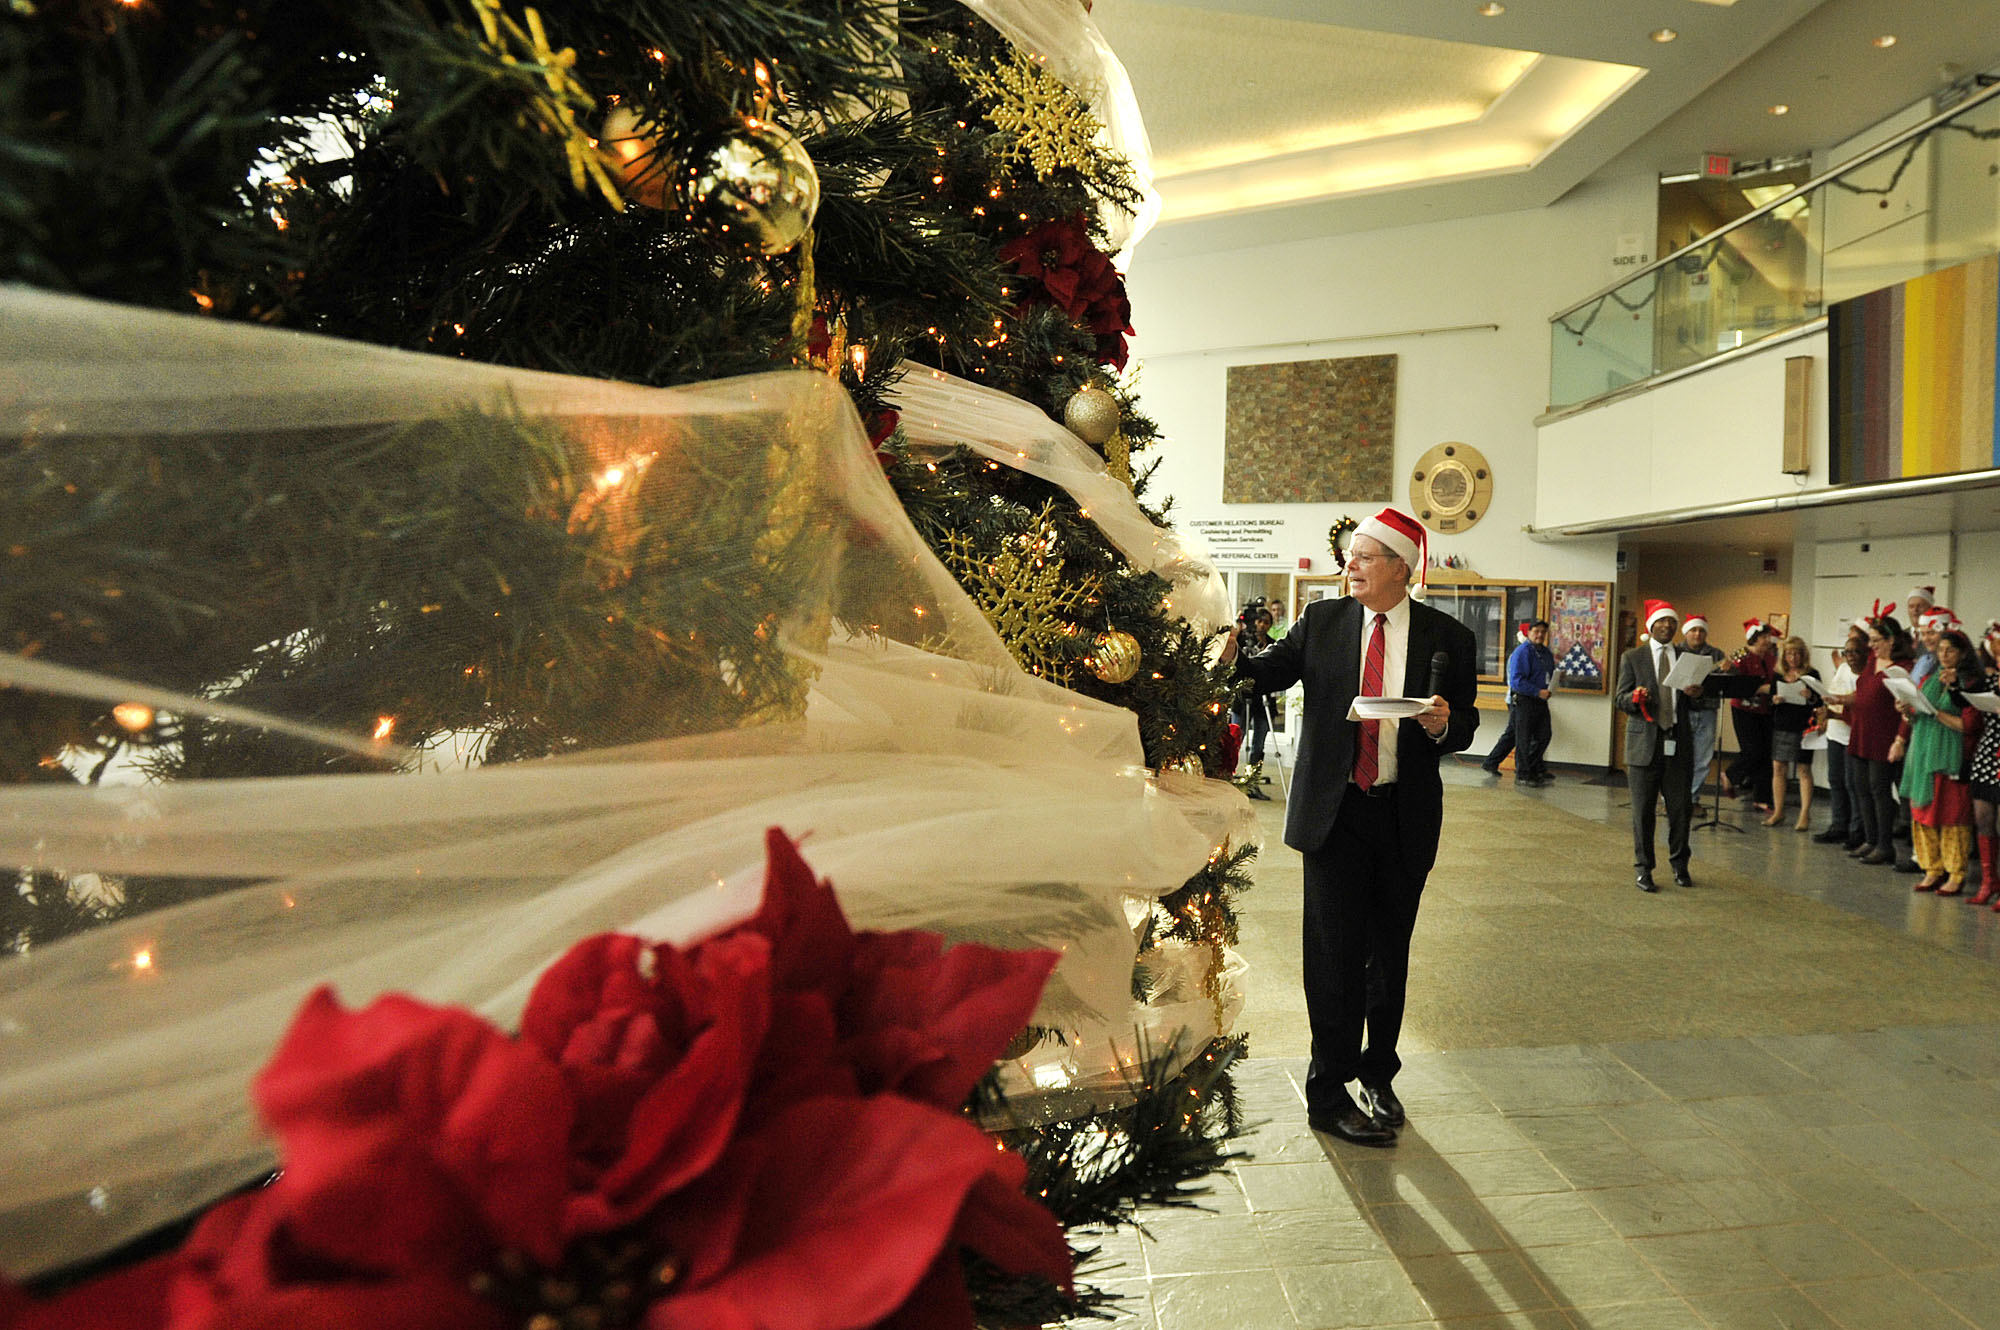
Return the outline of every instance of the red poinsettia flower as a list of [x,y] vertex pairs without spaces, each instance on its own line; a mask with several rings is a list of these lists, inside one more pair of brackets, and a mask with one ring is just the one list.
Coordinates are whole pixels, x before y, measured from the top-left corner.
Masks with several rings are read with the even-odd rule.
[[1123,368],[1128,361],[1126,338],[1131,334],[1129,301],[1123,280],[1110,259],[1093,245],[1084,216],[1080,213],[1068,218],[1053,220],[1003,247],[998,254],[1022,276],[1038,280],[1048,301],[1095,335],[1097,360]]
[[[41,1303],[0,1287],[0,1325],[12,1330],[84,1325],[167,1330],[498,1330],[522,1324],[545,1301],[595,1287],[656,1330],[698,1326],[727,1330],[971,1326],[959,1248],[1069,1287],[1069,1249],[1053,1216],[1023,1196],[1024,1165],[957,1114],[957,1105],[1030,1015],[1056,956],[946,945],[935,934],[854,934],[831,890],[774,828],[763,903],[752,920],[685,950],[607,934],[575,946],[537,982],[515,1040],[471,1014],[391,995],[349,1012],[325,989],[311,995],[254,1090],[283,1152],[284,1169],[270,1185],[225,1201],[204,1217],[179,1251]],[[638,1278],[606,1279],[603,1262],[613,1251]]]

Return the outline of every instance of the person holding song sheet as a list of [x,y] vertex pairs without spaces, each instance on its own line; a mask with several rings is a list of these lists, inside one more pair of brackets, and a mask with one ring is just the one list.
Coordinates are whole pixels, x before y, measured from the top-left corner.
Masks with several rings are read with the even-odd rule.
[[[1614,702],[1628,717],[1624,745],[1634,839],[1636,887],[1649,894],[1658,890],[1652,875],[1656,864],[1654,841],[1656,801],[1664,797],[1668,815],[1668,850],[1675,883],[1686,888],[1694,885],[1688,869],[1693,748],[1689,703],[1701,693],[1699,682],[1669,688],[1666,681],[1684,679],[1697,670],[1705,675],[1714,662],[1705,657],[1683,658],[1673,644],[1679,617],[1672,605],[1662,600],[1645,601],[1647,639],[1621,656]],[[1688,661],[1676,675],[1676,661]]]
[[1916,698],[1908,699],[1908,680],[1890,680],[1905,721],[1891,749],[1891,759],[1903,760],[1901,791],[1911,804],[1913,851],[1924,876],[1912,889],[1951,897],[1962,892],[1972,838],[1972,793],[1964,771],[1968,752],[1966,736],[1977,732],[1980,714],[1959,695],[1961,677],[1973,678],[1978,664],[1972,644],[1962,631],[1951,629],[1938,632],[1935,645],[1936,665]]
[[[1694,744],[1691,783],[1692,796],[1698,803],[1712,767],[1718,740],[1721,698],[1705,693],[1690,700],[1688,705]],[[1721,665],[1726,658],[1722,651],[1708,641],[1709,622],[1702,614],[1690,614],[1682,626],[1682,660],[1692,656],[1703,656],[1712,662],[1711,668]]]
[[[1304,861],[1303,970],[1312,1055],[1304,1090],[1311,1127],[1362,1146],[1392,1146],[1406,1114],[1391,1085],[1402,1064],[1396,1052],[1404,1008],[1410,942],[1425,882],[1437,855],[1444,810],[1439,757],[1468,748],[1477,726],[1477,644],[1471,631],[1446,614],[1412,600],[1412,587],[1421,592],[1428,542],[1416,519],[1390,507],[1358,524],[1346,561],[1349,596],[1308,605],[1285,636],[1259,655],[1239,654],[1235,630],[1221,653],[1266,692],[1304,682],[1304,715],[1287,808],[1285,841]],[[1357,1106],[1346,1087],[1357,1080],[1365,1108]]]
[[2000,719],[1987,709],[2000,706],[2000,673],[1996,673],[1996,651],[2000,651],[2000,621],[1988,622],[1981,657],[1981,680],[1978,688],[1968,681],[1960,686],[1968,701],[1981,710],[1980,725],[1968,771],[1974,803],[1975,838],[1981,865],[1981,887],[1969,903],[2000,909]]
[[1774,685],[1775,702],[1772,713],[1773,811],[1762,821],[1765,826],[1777,826],[1783,819],[1788,783],[1795,769],[1800,793],[1800,813],[1794,829],[1800,832],[1808,831],[1814,790],[1811,752],[1803,748],[1805,733],[1815,725],[1820,705],[1819,672],[1809,664],[1809,646],[1801,637],[1790,636],[1782,643]]
[[1849,761],[1861,763],[1863,794],[1860,803],[1866,841],[1850,853],[1866,864],[1895,864],[1894,833],[1896,813],[1891,752],[1897,736],[1899,722],[1895,696],[1887,686],[1892,668],[1905,674],[1912,659],[1909,638],[1893,615],[1883,614],[1867,619],[1866,638],[1869,654],[1847,706],[1850,725]]

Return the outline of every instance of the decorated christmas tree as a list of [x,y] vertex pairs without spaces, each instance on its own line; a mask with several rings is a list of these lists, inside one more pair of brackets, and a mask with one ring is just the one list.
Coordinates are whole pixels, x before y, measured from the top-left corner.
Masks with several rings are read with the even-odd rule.
[[[870,812],[838,882],[865,920],[1017,945],[1138,936],[1146,954],[1119,986],[1211,1013],[1193,1040],[1126,1039],[1108,1062],[1124,1084],[1066,1076],[1090,1035],[1125,1020],[1068,960],[1015,1054],[1041,1053],[1027,1084],[988,1083],[981,1118],[1029,1160],[1027,1187],[1071,1226],[1127,1219],[1136,1200],[1172,1200],[1219,1159],[1231,1041],[1222,967],[1248,856],[1216,815],[1137,841],[1104,764],[1136,720],[1144,765],[1193,778],[1223,769],[1230,680],[1207,663],[1217,597],[1143,496],[1153,428],[1122,377],[1131,318],[1115,260],[1146,200],[1086,41],[1049,45],[1023,17],[1089,36],[1068,5],[890,7],[835,1],[512,5],[503,0],[365,0],[340,6],[165,0],[12,0],[0,14],[0,280],[21,284],[0,313],[0,352],[24,381],[0,436],[0,778],[17,786],[180,789],[140,850],[50,802],[39,841],[4,846],[17,886],[0,904],[5,946],[54,972],[89,971],[81,944],[161,912],[209,928],[253,899],[287,912],[361,879],[408,951],[472,943],[484,908],[519,922],[606,850],[654,854],[632,880],[511,941],[458,1000],[518,1013],[520,978],[586,927],[630,926],[672,870],[694,884],[787,798],[832,828],[830,776],[879,795],[963,787],[962,825],[1003,807],[1100,820],[996,878],[976,849]],[[515,765],[535,792],[496,812],[489,780],[412,832],[408,774]],[[404,873],[512,886],[447,921],[405,897]],[[322,968],[397,975],[383,940],[343,914]],[[972,1262],[973,1289],[989,1312],[1046,1316],[1060,1300]],[[186,1210],[252,1159],[218,1147],[212,1168],[147,1211]],[[902,882],[1003,883],[1004,899],[909,902]],[[1181,875],[1122,912],[1076,883],[1156,882],[1179,854]],[[629,789],[674,780],[671,819],[638,817]],[[323,824],[298,779],[360,792]],[[134,980],[168,969],[123,940],[102,942]],[[235,971],[220,966],[180,1011],[217,1006]],[[19,1221],[55,1232],[67,1179]],[[1025,814],[998,836],[1038,840]]]

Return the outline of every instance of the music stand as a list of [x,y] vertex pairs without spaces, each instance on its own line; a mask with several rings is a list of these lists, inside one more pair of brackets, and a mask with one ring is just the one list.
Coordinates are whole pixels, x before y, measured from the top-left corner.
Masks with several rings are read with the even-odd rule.
[[[1754,676],[1733,674],[1716,671],[1705,677],[1702,684],[1702,696],[1706,698],[1729,699],[1753,697],[1762,682]],[[1715,769],[1716,763],[1712,761],[1710,779],[1713,791],[1713,799],[1705,819],[1693,825],[1690,829],[1721,828],[1742,834],[1745,829],[1739,825],[1726,822],[1721,817],[1721,772]],[[1718,742],[1720,727],[1718,714]]]

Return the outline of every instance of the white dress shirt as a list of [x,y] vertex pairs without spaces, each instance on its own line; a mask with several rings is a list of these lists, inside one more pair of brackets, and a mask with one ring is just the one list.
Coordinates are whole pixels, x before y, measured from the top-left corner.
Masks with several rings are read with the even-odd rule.
[[[1383,673],[1380,696],[1404,696],[1411,601],[1406,595],[1396,606],[1385,612]],[[1379,723],[1376,784],[1389,784],[1397,779],[1397,740],[1401,721]],[[1356,670],[1356,695],[1363,695],[1368,648],[1375,626],[1375,613],[1360,605],[1362,615],[1360,641]]]

